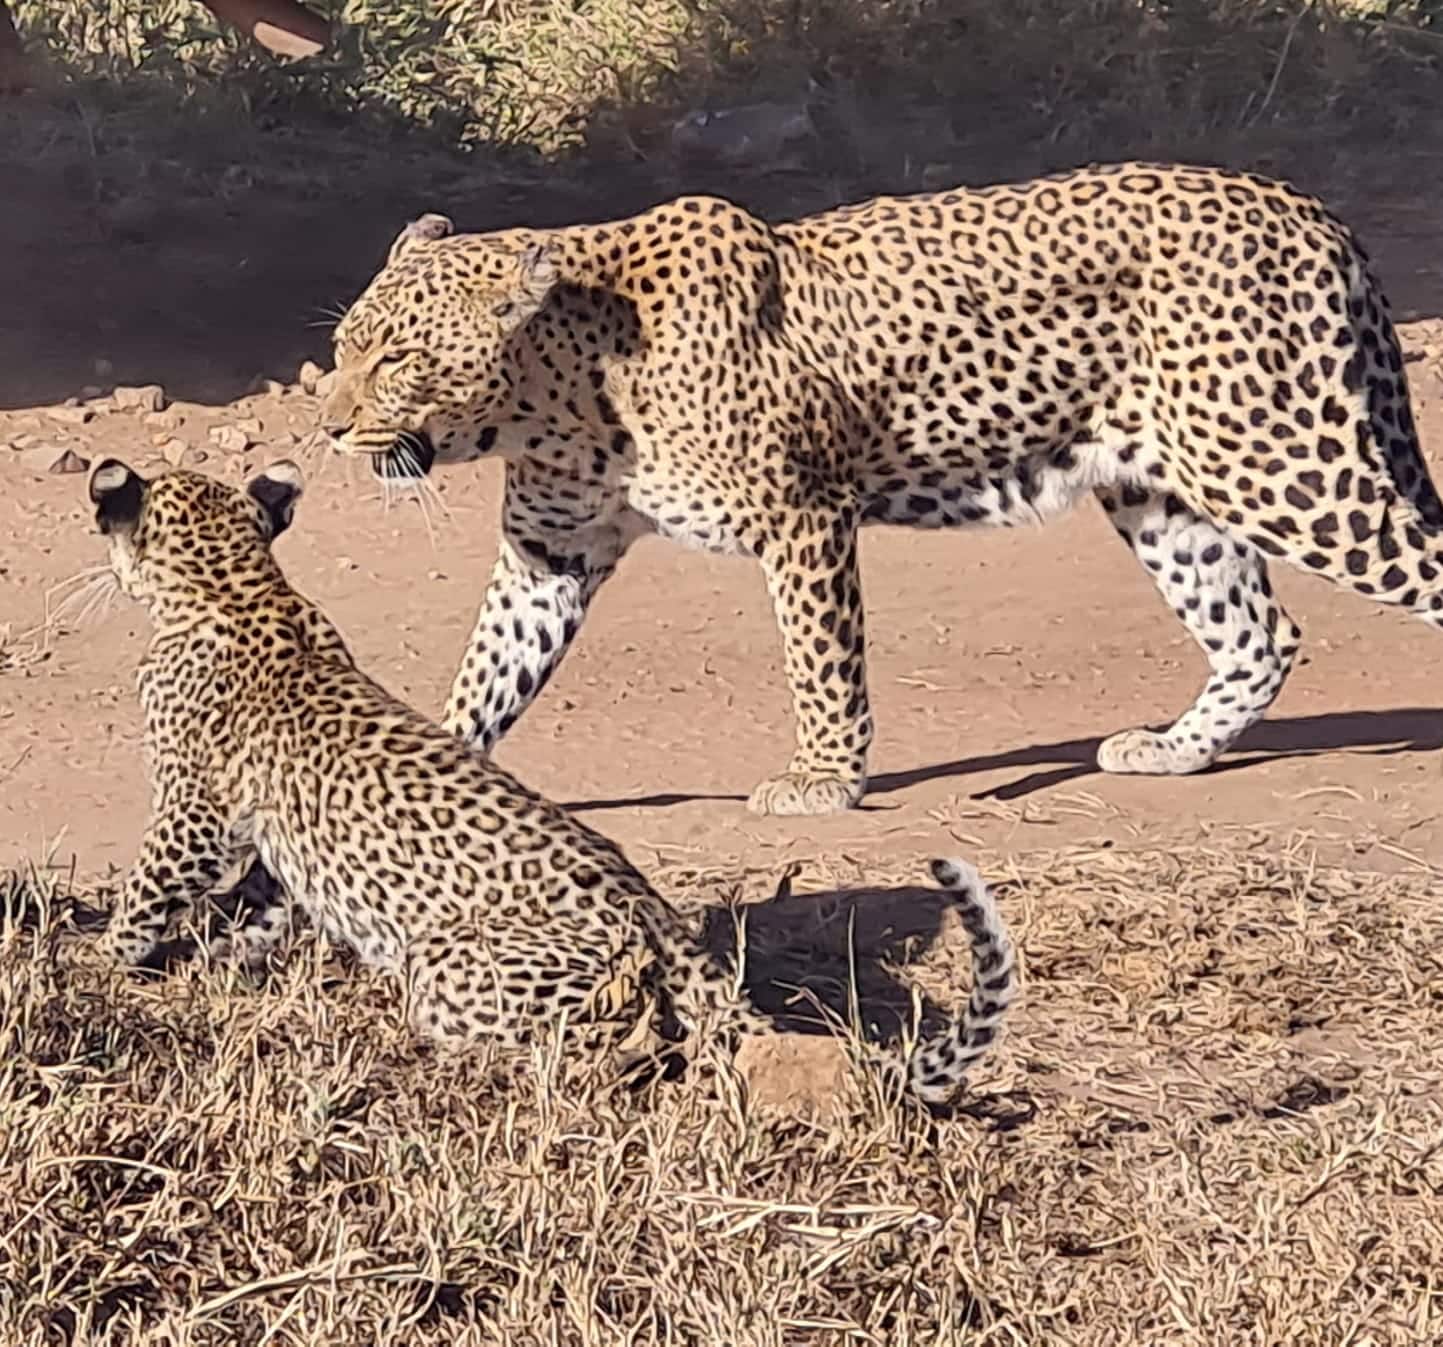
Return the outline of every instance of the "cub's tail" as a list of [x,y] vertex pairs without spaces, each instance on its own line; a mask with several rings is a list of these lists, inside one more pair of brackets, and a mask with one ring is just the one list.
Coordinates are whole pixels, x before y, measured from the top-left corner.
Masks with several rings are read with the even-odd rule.
[[1017,993],[1016,964],[1011,938],[993,898],[978,871],[964,860],[932,860],[930,867],[934,879],[950,894],[968,933],[972,951],[972,991],[965,1012],[943,1032],[917,1045],[907,1065],[911,1090],[927,1103],[944,1103],[957,1091],[968,1071],[995,1044],[1007,1008]]

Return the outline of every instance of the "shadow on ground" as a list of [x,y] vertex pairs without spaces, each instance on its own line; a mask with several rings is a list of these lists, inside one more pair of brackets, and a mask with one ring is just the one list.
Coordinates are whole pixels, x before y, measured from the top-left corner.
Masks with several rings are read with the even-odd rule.
[[[1222,761],[1207,771],[1208,776],[1242,770],[1265,762],[1342,751],[1382,756],[1443,750],[1443,708],[1403,708],[1394,710],[1336,713],[1265,721],[1248,732]],[[1012,800],[1099,773],[1095,759],[1102,737],[1089,737],[1035,745],[996,754],[962,758],[871,778],[867,799],[895,793],[931,780],[967,777],[989,772],[1061,764],[1049,770],[1032,772],[977,793],[977,798]],[[642,796],[569,803],[566,807],[579,814],[633,807],[660,808],[705,801],[736,802],[744,796],[664,793]]]
[[[745,986],[750,1000],[788,1032],[823,1034],[838,1026],[858,1029],[872,1041],[893,1042],[909,1026],[913,1013],[913,991],[893,971],[922,959],[938,940],[951,903],[945,891],[921,886],[839,889],[793,895],[785,881],[781,892],[773,898],[734,909],[724,903],[709,907],[706,918],[707,944],[714,957],[726,962],[736,958],[739,919],[744,916]],[[936,1030],[958,1007],[941,1007],[923,997],[921,1004],[923,1028]],[[970,984],[970,972],[962,970],[960,985]],[[962,957],[971,959],[962,941]]]
[[[1060,139],[1029,124],[920,121],[906,109],[851,115],[849,135],[828,139],[804,165],[691,163],[669,155],[597,149],[561,164],[478,153],[462,158],[419,132],[378,138],[357,125],[260,131],[253,125],[199,118],[189,103],[153,93],[139,112],[120,101],[98,110],[61,95],[13,100],[0,109],[0,169],[6,184],[6,208],[0,215],[0,409],[53,405],[89,389],[159,382],[172,398],[221,405],[244,395],[261,376],[288,380],[302,360],[328,358],[327,317],[359,294],[404,222],[428,210],[446,211],[466,230],[554,226],[617,217],[687,191],[719,192],[772,219],[791,217],[871,194],[1018,179],[1094,160],[1139,157],[1225,163],[1281,175],[1319,192],[1364,229],[1401,317],[1443,313],[1443,274],[1436,264],[1432,208],[1418,201],[1416,183],[1437,176],[1428,144],[1390,145],[1389,155],[1330,139],[1325,163],[1311,131],[1222,136],[1129,123]],[[863,126],[871,138],[864,154],[852,142]]]

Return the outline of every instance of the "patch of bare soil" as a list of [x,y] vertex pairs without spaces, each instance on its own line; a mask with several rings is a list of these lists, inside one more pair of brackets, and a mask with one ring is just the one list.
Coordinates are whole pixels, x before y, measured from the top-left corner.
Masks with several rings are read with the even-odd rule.
[[[1204,670],[1200,655],[1098,513],[1087,508],[1047,531],[934,535],[876,529],[864,537],[872,689],[879,725],[872,790],[860,812],[802,823],[754,818],[742,806],[751,785],[786,760],[792,733],[775,629],[759,572],[746,562],[687,554],[659,540],[640,544],[602,595],[560,674],[499,750],[498,759],[625,842],[645,864],[684,855],[766,861],[821,854],[892,856],[1166,837],[1194,841],[1216,823],[1246,823],[1284,835],[1299,830],[1376,868],[1424,864],[1443,855],[1443,713],[1436,637],[1426,627],[1285,570],[1275,578],[1305,632],[1305,656],[1270,718],[1214,771],[1188,780],[1104,777],[1093,766],[1097,737],[1130,725],[1166,722],[1188,703]],[[449,513],[428,527],[412,503],[385,511],[365,469],[311,452],[317,400],[293,384],[217,407],[178,400],[160,412],[112,409],[113,400],[0,414],[0,477],[0,615],[0,687],[0,863],[37,855],[62,834],[87,874],[128,862],[146,812],[132,674],[146,635],[141,614],[124,602],[104,613],[77,614],[71,579],[103,559],[84,498],[82,465],[113,454],[146,471],[177,460],[238,481],[277,456],[300,456],[311,473],[310,489],[279,552],[294,581],[332,612],[366,664],[399,694],[438,714],[465,642],[495,548],[497,464],[454,469],[435,479]],[[1440,443],[1443,340],[1434,321],[1405,327],[1425,445]]]

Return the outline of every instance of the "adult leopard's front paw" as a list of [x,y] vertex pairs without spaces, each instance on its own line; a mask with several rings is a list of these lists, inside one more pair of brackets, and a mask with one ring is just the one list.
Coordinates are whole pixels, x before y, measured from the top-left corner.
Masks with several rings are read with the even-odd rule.
[[1097,762],[1100,769],[1113,774],[1183,775],[1200,771],[1212,764],[1213,758],[1201,745],[1180,744],[1168,735],[1144,729],[1134,729],[1117,733],[1104,740],[1098,749]]
[[839,776],[787,771],[762,783],[753,791],[747,807],[756,814],[779,816],[817,816],[843,812],[851,808],[860,800],[865,788],[865,780],[846,779]]

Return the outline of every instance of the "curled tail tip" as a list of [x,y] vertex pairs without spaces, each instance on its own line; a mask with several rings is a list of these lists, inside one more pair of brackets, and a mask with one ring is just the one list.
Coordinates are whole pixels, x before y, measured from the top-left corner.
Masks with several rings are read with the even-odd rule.
[[968,861],[955,859],[934,859],[930,865],[932,876],[950,895],[962,912],[964,921],[974,936],[985,936],[1004,944],[1008,938],[1007,929],[988,886],[978,869]]
[[957,901],[972,942],[972,993],[965,1012],[946,1032],[918,1046],[910,1064],[911,1085],[924,1102],[941,1103],[953,1097],[962,1086],[970,1068],[993,1048],[1000,1034],[1006,1010],[1017,994],[1015,956],[1007,926],[979,870],[966,861],[939,859],[931,862],[932,877]]
[[986,885],[980,873],[974,865],[962,858],[939,858],[931,861],[929,867],[932,875],[938,884],[947,889],[970,889],[977,893],[985,893]]

